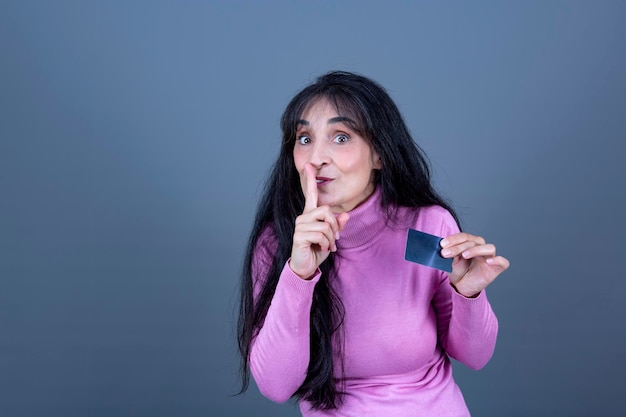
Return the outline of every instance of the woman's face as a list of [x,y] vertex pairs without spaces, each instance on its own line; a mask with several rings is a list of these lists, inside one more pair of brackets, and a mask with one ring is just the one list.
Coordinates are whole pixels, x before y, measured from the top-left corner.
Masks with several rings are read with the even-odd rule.
[[350,120],[337,114],[336,108],[326,100],[320,99],[313,103],[304,113],[298,123],[293,155],[296,168],[300,176],[300,182],[304,193],[306,189],[305,165],[309,163],[313,166],[316,175],[318,194],[318,206],[327,205],[336,213],[350,211],[367,199],[373,192],[375,188],[373,181],[375,169],[380,169],[381,165],[379,156],[371,148],[364,138],[350,128]]

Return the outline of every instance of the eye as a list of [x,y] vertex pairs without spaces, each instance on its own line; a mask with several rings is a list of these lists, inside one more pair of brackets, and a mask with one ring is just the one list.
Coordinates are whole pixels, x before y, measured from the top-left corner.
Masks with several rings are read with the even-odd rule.
[[306,136],[300,136],[296,138],[300,145],[305,145],[311,142],[311,141],[310,137]]
[[347,135],[343,134],[338,134],[340,135],[335,136],[334,141],[335,143],[342,144],[346,143],[349,141],[349,137]]

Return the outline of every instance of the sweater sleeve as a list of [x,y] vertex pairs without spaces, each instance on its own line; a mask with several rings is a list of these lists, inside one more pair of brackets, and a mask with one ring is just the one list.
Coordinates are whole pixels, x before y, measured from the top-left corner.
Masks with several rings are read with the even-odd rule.
[[485,366],[493,354],[495,347],[498,328],[497,319],[487,299],[485,290],[475,298],[466,298],[456,292],[447,281],[447,277],[442,283],[434,301],[434,305],[438,316],[438,333],[441,344],[448,355],[469,367],[476,370]]
[[[493,355],[498,331],[498,322],[484,290],[475,298],[467,298],[457,293],[450,283],[448,276],[445,272],[441,272],[438,287],[435,292],[433,303],[437,316],[438,336],[441,344],[448,355],[469,367],[476,370],[485,366]],[[458,226],[448,212],[442,224],[441,236],[446,236],[459,232]]]
[[[310,313],[314,288],[321,275],[320,271],[310,280],[302,280],[291,270],[287,261],[280,275],[275,292],[263,324],[252,341],[249,362],[251,372],[259,389],[264,396],[276,402],[285,402],[291,397],[304,381],[308,369],[310,350]],[[255,289],[259,288],[267,272],[263,262],[264,252],[254,253],[257,258],[253,264],[253,275],[255,282]]]

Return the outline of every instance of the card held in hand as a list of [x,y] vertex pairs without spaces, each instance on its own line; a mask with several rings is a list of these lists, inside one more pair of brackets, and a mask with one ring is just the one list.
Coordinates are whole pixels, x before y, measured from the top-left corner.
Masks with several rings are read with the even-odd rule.
[[407,240],[405,254],[405,259],[409,261],[448,272],[452,272],[452,268],[453,258],[443,258],[440,253],[441,249],[440,242],[443,238],[438,236],[433,235],[412,229],[408,229]]

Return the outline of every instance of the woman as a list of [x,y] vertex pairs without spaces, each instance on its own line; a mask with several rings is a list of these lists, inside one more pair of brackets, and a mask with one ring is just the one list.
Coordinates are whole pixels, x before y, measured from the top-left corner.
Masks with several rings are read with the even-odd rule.
[[[243,274],[238,334],[242,363],[243,390],[247,389],[250,370],[263,395],[280,403],[294,396],[299,399],[302,416],[469,416],[469,412],[451,373],[450,356],[475,369],[485,366],[494,350],[498,324],[483,290],[510,264],[480,237],[460,232],[453,209],[432,189],[426,157],[412,139],[398,109],[384,89],[375,82],[360,75],[344,72],[329,72],[297,94],[288,105],[281,119],[283,138],[281,150],[263,194],[248,245]],[[451,274],[404,260],[408,228],[443,237],[441,257],[454,259]]]

